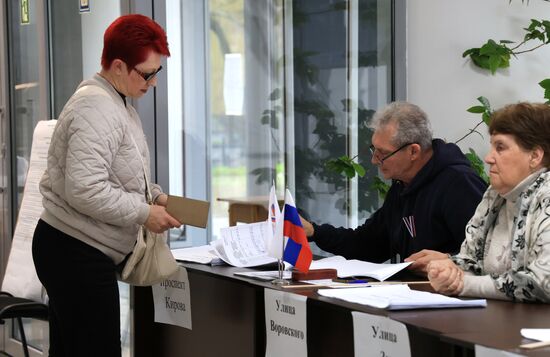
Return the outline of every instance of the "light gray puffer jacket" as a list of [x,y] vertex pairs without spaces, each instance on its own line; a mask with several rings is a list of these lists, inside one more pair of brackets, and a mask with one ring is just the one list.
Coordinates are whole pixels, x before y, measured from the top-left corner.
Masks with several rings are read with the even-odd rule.
[[[65,106],[57,122],[48,153],[48,165],[40,184],[40,190],[43,196],[44,211],[41,218],[55,228],[98,249],[113,259],[115,264],[120,263],[128,253],[132,252],[140,225],[146,221],[150,209],[145,198],[145,185],[143,167],[132,139],[132,134],[138,146],[148,172],[149,170],[149,152],[138,114],[130,104],[125,105],[121,97],[105,79],[97,74],[92,79],[83,81]],[[152,194],[154,199],[162,193],[158,185],[151,185]]]

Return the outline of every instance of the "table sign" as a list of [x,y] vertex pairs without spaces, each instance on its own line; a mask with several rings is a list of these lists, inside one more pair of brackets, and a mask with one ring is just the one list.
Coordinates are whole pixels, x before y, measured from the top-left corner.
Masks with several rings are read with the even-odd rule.
[[353,321],[354,347],[356,357],[410,357],[411,355],[408,331],[404,324],[390,319],[386,317],[379,316],[353,311],[352,314]]
[[184,267],[180,267],[178,273],[158,284],[152,286],[155,315],[154,321],[183,327],[192,330],[191,306],[190,297],[190,289],[188,275],[187,271]]
[[270,289],[264,289],[265,312],[266,328],[266,357],[275,357],[284,356],[303,357],[307,356],[307,326],[306,322],[307,312],[307,297],[303,296]]

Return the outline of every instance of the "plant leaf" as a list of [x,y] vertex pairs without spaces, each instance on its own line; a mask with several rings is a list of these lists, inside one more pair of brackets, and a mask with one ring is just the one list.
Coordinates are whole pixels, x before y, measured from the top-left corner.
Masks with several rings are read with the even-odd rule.
[[366,171],[362,165],[358,164],[359,163],[352,162],[352,165],[355,171],[359,177],[364,177]]
[[543,80],[538,83],[541,87],[547,90],[550,89],[550,78],[548,78]]
[[484,106],[473,106],[467,109],[467,111],[471,113],[484,113],[486,111],[486,107]]
[[390,185],[385,182],[377,176],[373,177],[373,182],[371,186],[374,190],[376,190],[382,199],[385,199],[390,187]]
[[482,96],[481,96],[476,99],[489,111],[491,111],[491,108],[489,100],[486,97]]
[[272,92],[269,97],[269,100],[272,101],[279,99],[281,97],[280,90],[279,88],[275,88]]
[[471,148],[470,148],[468,153],[465,153],[465,155],[470,162],[471,165],[474,170],[485,182],[489,183],[489,178],[485,171],[485,168],[482,160],[476,152]]
[[484,112],[482,115],[482,119],[484,123],[488,126],[490,125],[490,114],[488,112]]

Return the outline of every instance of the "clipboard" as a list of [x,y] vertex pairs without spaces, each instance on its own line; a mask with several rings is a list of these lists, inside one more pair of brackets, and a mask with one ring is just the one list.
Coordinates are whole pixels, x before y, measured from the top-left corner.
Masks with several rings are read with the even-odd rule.
[[177,196],[168,195],[167,206],[166,208],[167,212],[183,224],[202,228],[206,228],[208,220],[209,202]]

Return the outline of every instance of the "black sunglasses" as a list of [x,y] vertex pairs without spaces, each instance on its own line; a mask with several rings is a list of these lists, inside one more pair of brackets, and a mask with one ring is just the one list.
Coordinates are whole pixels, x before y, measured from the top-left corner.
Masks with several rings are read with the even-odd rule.
[[133,70],[134,70],[146,81],[148,81],[152,79],[161,71],[163,67],[161,66],[156,70],[154,71],[149,73],[145,73],[141,71],[134,67]]
[[369,148],[372,155],[374,157],[381,163],[379,164],[383,164],[385,160],[386,160],[400,151],[406,147],[415,143],[407,143],[397,148],[397,149],[381,158],[377,155],[376,156],[376,151],[378,151],[379,152],[377,148],[374,147],[374,145],[370,145]]

